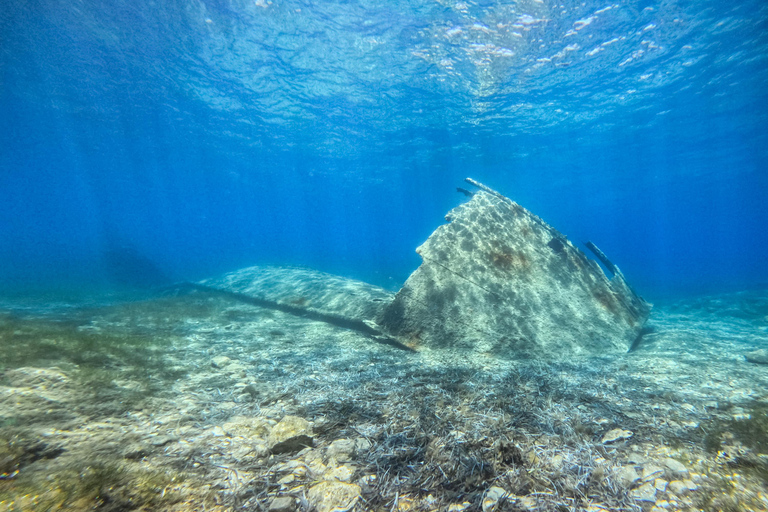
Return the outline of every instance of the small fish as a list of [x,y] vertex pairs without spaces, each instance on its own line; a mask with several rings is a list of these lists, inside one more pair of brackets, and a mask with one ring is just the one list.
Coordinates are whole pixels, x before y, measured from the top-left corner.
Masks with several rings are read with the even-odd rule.
[[473,196],[473,192],[471,192],[465,189],[458,187],[456,188],[457,192],[459,192],[463,194],[468,197],[472,197]]

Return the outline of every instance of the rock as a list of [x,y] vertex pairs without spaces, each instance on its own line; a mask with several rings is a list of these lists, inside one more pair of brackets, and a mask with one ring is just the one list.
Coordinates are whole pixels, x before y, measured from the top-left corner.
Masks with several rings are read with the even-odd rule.
[[339,439],[332,442],[326,449],[326,455],[329,459],[333,459],[339,462],[344,462],[353,460],[356,452],[356,443],[354,440],[346,439]]
[[448,512],[463,512],[469,509],[472,505],[470,502],[464,501],[466,502],[450,504],[447,509]]
[[482,508],[483,512],[488,512],[494,510],[500,501],[504,499],[508,496],[508,492],[502,488],[495,486],[488,488],[485,494],[482,501]]
[[268,420],[262,418],[258,418],[243,416],[236,416],[221,426],[229,436],[238,436],[253,440],[258,439],[265,439],[269,434],[271,426]]
[[673,493],[677,495],[682,495],[688,492],[697,488],[696,484],[695,484],[689,480],[682,481],[678,480],[675,480],[668,483],[668,490]]
[[662,461],[664,465],[674,477],[680,477],[684,478],[688,476],[688,471],[686,467],[680,462],[671,458],[667,458]]
[[248,394],[252,398],[254,399],[259,396],[260,392],[258,387],[256,384],[252,383],[244,386],[242,389],[243,394]]
[[312,475],[314,479],[323,479],[322,476],[329,470],[328,466],[323,463],[322,456],[319,456],[319,454],[309,453],[304,457],[307,462],[307,467],[309,471]]
[[215,368],[221,369],[230,364],[232,360],[226,356],[216,356],[211,359],[211,365]]
[[324,473],[323,478],[330,481],[334,480],[344,482],[350,482],[355,474],[356,470],[355,466],[345,465],[330,468]]
[[283,489],[287,488],[294,484],[296,480],[296,475],[295,475],[291,473],[286,475],[279,479],[278,478],[277,484],[279,484],[282,490]]
[[760,364],[768,364],[768,350],[764,349],[758,349],[744,354],[745,359],[749,362]]
[[626,489],[631,488],[635,482],[641,479],[634,467],[630,466],[622,466],[615,474],[617,480],[620,485]]
[[654,465],[648,465],[643,468],[642,473],[642,480],[645,481],[655,480],[657,478],[663,475],[664,471],[661,467]]
[[358,485],[349,483],[325,481],[317,484],[310,488],[308,492],[307,497],[310,506],[318,512],[340,512],[352,510],[359,499],[361,495],[361,489]]
[[269,507],[268,512],[292,512],[297,510],[296,502],[294,498],[286,496],[281,497],[276,497],[272,502]]
[[313,442],[312,436],[313,436],[311,425],[308,421],[302,418],[294,416],[286,416],[270,431],[267,441],[267,445],[272,453],[276,454],[293,452],[298,451],[306,447],[311,447]]
[[606,444],[614,442],[620,440],[628,439],[633,435],[632,431],[616,428],[618,429],[613,429],[606,433],[602,438],[601,443]]
[[357,455],[370,450],[371,446],[371,442],[364,438],[356,438],[355,441],[355,454]]
[[629,496],[638,501],[650,502],[655,503],[656,488],[654,482],[649,482],[644,484],[636,489],[630,491]]
[[654,480],[654,485],[657,492],[665,492],[667,487],[667,481],[661,478],[658,478]]
[[376,322],[383,332],[412,348],[425,347],[463,348],[474,351],[561,359],[577,354],[625,353],[637,337],[652,307],[630,289],[620,271],[592,244],[587,245],[614,275],[609,280],[596,262],[591,260],[562,234],[518,204],[483,185],[467,180],[480,188],[469,201],[450,211],[446,217],[449,223],[438,227],[416,251],[423,260]]

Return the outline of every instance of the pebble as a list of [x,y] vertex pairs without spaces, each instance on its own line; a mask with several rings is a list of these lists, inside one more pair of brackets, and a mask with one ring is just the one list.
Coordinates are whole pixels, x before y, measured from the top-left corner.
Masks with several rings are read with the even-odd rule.
[[224,356],[216,356],[211,359],[211,364],[214,368],[218,368],[220,369],[228,365],[231,361],[230,357]]
[[604,435],[601,441],[604,445],[605,444],[611,443],[619,440],[623,440],[632,437],[633,432],[631,431],[618,428],[611,430]]
[[688,492],[697,488],[696,484],[689,480],[679,481],[681,480],[675,480],[668,483],[668,490],[677,495],[682,495]]
[[278,497],[273,500],[269,507],[269,512],[292,512],[297,509],[295,499],[290,497]]
[[277,482],[280,486],[280,487],[284,489],[291,486],[296,481],[296,477],[293,473],[289,473],[291,474],[286,475],[278,480]]
[[482,508],[483,512],[488,512],[494,510],[499,502],[507,497],[508,493],[502,488],[495,486],[491,486],[486,492],[483,498],[482,503]]

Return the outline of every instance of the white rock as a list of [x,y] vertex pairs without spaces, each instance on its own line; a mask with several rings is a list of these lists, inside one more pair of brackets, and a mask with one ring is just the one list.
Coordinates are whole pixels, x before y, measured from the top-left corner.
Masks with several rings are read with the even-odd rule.
[[225,356],[216,356],[211,359],[211,364],[213,367],[221,369],[231,363],[231,359],[229,357]]
[[670,458],[665,458],[662,462],[667,469],[669,469],[674,476],[684,477],[683,478],[688,476],[688,471],[686,467],[680,462],[674,459]]
[[638,501],[650,502],[655,503],[656,488],[653,482],[649,482],[644,484],[636,489],[630,491],[629,495],[633,498]]
[[483,512],[488,512],[495,509],[496,505],[502,500],[508,496],[508,493],[502,488],[495,486],[488,488],[482,501],[482,508]]
[[630,438],[634,434],[631,431],[618,428],[611,430],[604,435],[601,442],[604,444],[612,443],[613,442]]

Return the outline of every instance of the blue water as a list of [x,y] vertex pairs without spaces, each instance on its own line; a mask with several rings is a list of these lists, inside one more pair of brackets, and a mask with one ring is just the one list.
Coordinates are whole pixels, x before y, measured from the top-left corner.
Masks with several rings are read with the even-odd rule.
[[173,279],[196,279],[254,264],[301,265],[362,279],[396,289],[420,263],[414,250],[464,197],[454,191],[468,175],[521,203],[575,241],[594,240],[645,297],[751,288],[768,284],[768,5],[760,0],[725,2],[717,0],[584,2],[537,0],[514,2],[426,0],[396,1],[197,0],[149,2],[109,0],[5,1],[0,12],[0,292],[42,293],[54,290],[98,290],[115,283],[105,255],[112,248],[127,248]]

